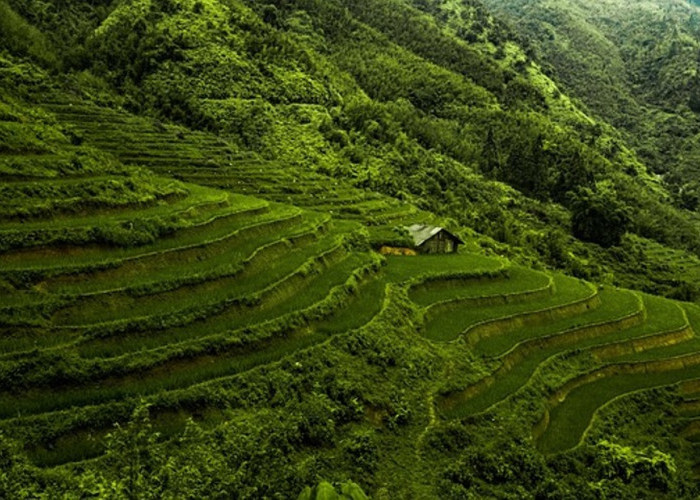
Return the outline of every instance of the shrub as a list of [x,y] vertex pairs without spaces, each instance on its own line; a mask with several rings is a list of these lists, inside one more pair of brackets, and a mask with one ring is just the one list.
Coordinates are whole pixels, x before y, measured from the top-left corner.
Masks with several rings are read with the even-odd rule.
[[357,484],[351,481],[344,482],[335,487],[330,483],[323,481],[313,488],[307,486],[298,497],[298,500],[368,500],[367,496]]
[[583,187],[571,194],[572,226],[574,235],[582,240],[596,243],[604,247],[609,247],[619,245],[623,236],[626,232],[631,220],[627,210],[618,200],[613,190],[594,190]]

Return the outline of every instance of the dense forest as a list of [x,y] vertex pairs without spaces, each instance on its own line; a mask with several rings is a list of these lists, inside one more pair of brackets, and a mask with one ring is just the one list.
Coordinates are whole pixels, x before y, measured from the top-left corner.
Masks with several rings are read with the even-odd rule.
[[[693,330],[700,322],[700,144],[700,7],[687,1],[391,0],[24,0],[0,0],[0,494],[12,498],[652,498],[696,498],[699,346]],[[413,244],[404,227],[416,222],[447,227],[467,243],[457,256],[382,257],[374,249]]]
[[569,1],[556,3],[488,0],[487,4],[505,16],[529,41],[540,59],[546,62],[547,72],[561,82],[569,95],[578,98],[594,113],[624,132],[629,142],[651,171],[663,176],[677,206],[695,210],[697,141],[700,81],[698,77],[700,18],[696,7],[691,3],[681,1],[624,3],[613,0],[593,3]]

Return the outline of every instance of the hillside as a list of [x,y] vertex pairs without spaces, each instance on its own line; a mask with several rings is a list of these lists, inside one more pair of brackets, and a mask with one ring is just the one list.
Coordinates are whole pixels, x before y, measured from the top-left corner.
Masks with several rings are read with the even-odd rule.
[[615,129],[577,109],[518,43],[519,37],[475,2],[460,4],[458,22],[437,10],[438,1],[413,3],[400,0],[344,3],[304,1],[267,4],[256,2],[140,1],[106,5],[89,2],[61,3],[47,10],[38,2],[8,2],[38,31],[15,42],[19,49],[71,75],[68,91],[82,92],[134,111],[228,138],[235,152],[250,152],[278,164],[299,166],[416,204],[500,241],[526,262],[539,262],[577,275],[690,300],[698,294],[696,282],[662,256],[670,249],[678,250],[685,267],[695,274],[700,237],[693,215],[668,203],[673,194],[646,170]]
[[492,7],[517,27],[518,31],[529,40],[539,59],[558,80],[569,95],[577,97],[593,112],[615,126],[627,132],[627,137],[645,163],[654,171],[664,176],[678,205],[694,210],[698,208],[697,187],[698,169],[697,165],[700,100],[700,81],[698,76],[700,12],[696,4],[683,0],[630,2],[603,0],[591,3],[573,0],[559,2],[506,0],[485,0],[486,4]]
[[[127,0],[115,2],[31,2],[0,1],[0,328],[0,498],[297,498],[322,498],[335,488],[349,498],[638,498],[697,498],[700,305],[662,297],[696,298],[699,232],[694,214],[672,205],[669,186],[650,172],[619,130],[575,104],[543,70],[519,35],[477,2],[292,0],[267,4],[234,0]],[[382,256],[375,250],[382,245],[410,245],[401,227],[416,223],[443,225],[467,243],[454,255]]]
[[[23,175],[5,178],[6,186],[38,185],[59,175],[73,186],[90,187],[105,171],[56,171],[56,155],[70,154],[56,117],[80,115],[82,123],[93,124],[90,139],[107,147],[122,133],[129,134],[131,155],[150,144],[151,157],[138,157],[157,170],[164,150],[192,165],[193,177],[246,192],[255,184],[268,200],[287,198],[285,204],[189,184],[176,184],[184,194],[156,205],[160,214],[187,213],[187,222],[146,239],[97,240],[60,237],[37,241],[29,235],[99,234],[89,229],[99,215],[99,228],[118,226],[125,232],[148,225],[153,208],[126,202],[104,213],[99,205],[59,214],[37,214],[17,228],[3,223],[3,241],[16,242],[2,254],[3,293],[0,428],[43,470],[35,469],[6,449],[5,495],[17,484],[27,496],[42,491],[49,497],[87,490],[116,497],[181,496],[218,490],[252,498],[295,494],[320,479],[355,481],[374,497],[459,497],[469,491],[482,496],[578,490],[609,476],[607,455],[625,450],[635,471],[623,488],[611,479],[600,488],[632,495],[647,491],[692,497],[693,381],[700,378],[695,332],[700,325],[700,308],[610,287],[598,287],[564,275],[531,270],[482,253],[473,243],[459,255],[383,258],[368,249],[368,239],[393,225],[432,218],[405,204],[337,182],[333,191],[313,192],[313,177],[298,191],[275,182],[280,173],[266,171],[248,158],[232,171],[216,164],[231,161],[219,139],[83,102],[52,103],[53,115],[15,102],[12,112],[20,121],[4,120],[3,128],[43,129],[41,146],[52,152],[29,157],[19,143],[2,155],[3,165],[13,165],[16,152],[45,170],[16,166]],[[595,464],[584,477],[574,475],[558,460],[544,458],[579,444],[568,460]],[[629,398],[594,416],[595,410],[623,394],[658,386],[671,387]],[[628,430],[604,433],[613,418],[628,422]],[[657,409],[632,425],[640,403]],[[214,143],[225,154],[220,161],[208,153]],[[652,435],[638,432],[647,425],[661,426]],[[197,166],[197,159],[207,156],[208,166]]]

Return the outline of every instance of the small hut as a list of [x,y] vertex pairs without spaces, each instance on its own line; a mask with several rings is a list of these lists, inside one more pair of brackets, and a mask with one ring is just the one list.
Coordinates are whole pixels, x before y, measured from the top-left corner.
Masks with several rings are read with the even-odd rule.
[[459,244],[465,244],[460,238],[442,227],[419,224],[414,224],[407,228],[409,233],[413,239],[415,248],[420,253],[430,254],[445,253],[457,253]]

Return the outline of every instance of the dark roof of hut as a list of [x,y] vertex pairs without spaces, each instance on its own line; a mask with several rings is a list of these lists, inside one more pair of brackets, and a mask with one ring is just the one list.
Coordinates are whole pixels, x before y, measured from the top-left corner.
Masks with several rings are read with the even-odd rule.
[[441,227],[421,224],[415,224],[408,227],[407,228],[414,241],[415,246],[418,247],[434,236],[443,231],[460,244],[464,244],[464,242],[458,237],[449,231]]

